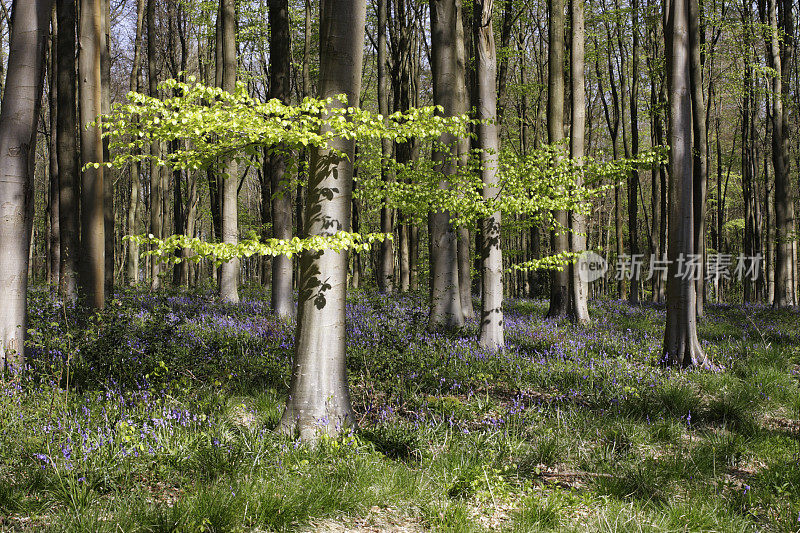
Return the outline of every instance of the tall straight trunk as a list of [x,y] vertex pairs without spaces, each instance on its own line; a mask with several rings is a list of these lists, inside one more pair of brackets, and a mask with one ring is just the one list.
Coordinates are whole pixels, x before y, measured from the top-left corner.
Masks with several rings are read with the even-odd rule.
[[[387,46],[387,0],[378,0],[377,79],[378,84],[377,93],[379,113],[386,118],[389,113],[389,95],[386,70],[387,62],[386,52]],[[377,283],[380,292],[388,294],[392,293],[394,288],[394,261],[393,240],[386,239],[381,244],[380,251],[378,256]],[[391,139],[381,139],[381,177],[384,182],[390,181],[391,175],[386,165],[391,156]],[[388,234],[393,233],[392,221],[393,217],[392,209],[382,204],[380,215],[381,232]]]
[[[288,105],[290,96],[290,31],[288,7],[288,0],[269,0],[270,38],[270,96]],[[273,237],[280,239],[292,239],[292,192],[289,180],[286,179],[286,155],[277,150],[271,156],[270,166],[272,191],[272,211]],[[286,318],[294,316],[294,307],[292,299],[293,275],[292,258],[285,255],[272,257],[272,277],[271,298],[272,310],[276,315]]]
[[60,276],[59,293],[69,303],[77,300],[77,263],[79,255],[78,204],[78,183],[77,178],[80,166],[78,159],[78,126],[76,108],[76,67],[75,62],[76,40],[76,0],[57,0],[57,48],[59,52],[57,63],[57,122],[56,137],[59,174],[59,191],[61,243]]
[[[571,73],[572,117],[570,137],[570,147],[571,157],[582,168],[585,149],[585,46],[584,23],[584,0],[570,0],[571,28],[571,52],[570,56],[571,66]],[[588,323],[590,319],[588,309],[588,282],[583,279],[573,263],[570,267],[570,315],[576,323]],[[580,253],[586,251],[586,226],[585,215],[574,210],[570,215],[570,228],[571,252]],[[576,186],[580,187],[583,183],[582,174],[578,173]]]
[[707,144],[706,106],[703,88],[703,67],[701,59],[701,50],[704,40],[700,33],[705,30],[701,23],[701,14],[698,0],[689,0],[689,8],[690,63],[693,133],[694,226],[694,253],[699,257],[701,264],[699,277],[696,282],[697,316],[704,316],[705,288],[705,219],[708,167]]
[[[565,24],[564,0],[548,0],[548,38],[549,46],[548,69],[548,102],[547,107],[548,143],[553,144],[563,141],[564,137],[564,31]],[[547,317],[564,317],[568,315],[569,299],[569,269],[565,267],[560,270],[553,271],[551,278],[550,305]],[[562,210],[552,213],[557,225],[551,232],[551,252],[555,254],[567,251],[569,246],[567,230],[569,226],[568,213]]]
[[[471,237],[469,227],[460,226],[456,229],[457,237],[457,249],[459,292],[463,317],[467,320],[475,318],[475,313],[472,299],[471,262]],[[466,86],[467,70],[466,43],[464,25],[464,14],[460,0],[456,4],[455,40],[456,52],[456,114],[462,115],[470,113],[470,96]],[[469,137],[465,136],[457,140],[458,163],[461,168],[466,167],[468,160],[471,141]]]
[[104,168],[85,165],[103,162],[103,145],[99,126],[88,126],[97,120],[102,110],[102,80],[101,57],[104,40],[102,30],[102,0],[80,0],[79,36],[80,40],[79,68],[79,99],[81,127],[81,162],[84,167],[81,174],[81,202],[80,215],[81,241],[79,291],[84,305],[94,309],[103,309],[105,301],[105,251]]
[[[139,71],[141,64],[141,44],[143,29],[143,23],[145,7],[145,0],[137,0],[137,6],[136,29],[134,47],[134,56],[129,81],[129,90],[136,93],[139,89]],[[130,172],[130,192],[127,216],[127,230],[130,235],[135,235],[137,231],[137,225],[139,206],[140,166],[138,162],[132,162]],[[132,241],[128,241],[126,264],[128,282],[133,285],[139,282],[139,245]]]
[[694,253],[694,225],[692,129],[692,107],[690,85],[691,76],[689,0],[671,0],[666,12],[667,68],[669,85],[670,139],[670,183],[668,260],[670,260],[667,284],[667,314],[664,343],[664,362],[669,365],[683,367],[709,365],[698,340],[696,322],[696,299],[695,282],[689,277],[678,274],[678,261],[681,254],[685,258]]
[[[633,32],[632,43],[631,68],[630,103],[631,145],[631,154],[635,159],[639,153],[638,103],[639,73],[639,0],[632,0],[632,28]],[[640,182],[638,169],[633,169],[628,178],[628,211],[629,243],[630,254],[633,259],[639,254],[638,198]],[[639,303],[639,281],[638,276],[634,276],[631,281],[629,296],[629,303],[635,305]]]
[[[113,178],[110,169],[104,169],[103,191],[104,199],[104,236],[105,240],[104,247],[105,251],[104,272],[104,290],[106,299],[113,298],[115,263],[115,215]],[[110,47],[110,0],[101,0],[101,88],[102,94],[101,111],[104,115],[111,112],[111,70]],[[104,161],[110,161],[109,142],[107,138],[102,140]]]
[[48,284],[52,292],[57,292],[59,287],[60,261],[59,190],[59,175],[57,157],[57,85],[56,81],[57,63],[57,22],[55,14],[55,3],[51,10],[51,24],[52,32],[49,42],[49,62],[47,66],[48,71],[49,95],[48,101],[49,105],[49,118],[50,124],[48,140],[49,198],[48,275]]
[[[451,224],[449,211],[430,213],[429,218],[431,297],[431,306],[429,316],[429,327],[434,328],[442,326],[449,329],[462,327],[464,320],[459,289],[458,248],[456,231]],[[460,6],[460,0],[430,0],[431,24],[431,42],[434,102],[442,107],[445,117],[457,114],[459,109],[458,92],[459,77],[457,55],[457,16]],[[445,147],[451,147],[449,152],[438,151],[432,155],[442,176],[440,188],[449,188],[448,176],[455,174],[458,161],[458,140],[448,133],[438,140]]]
[[[161,146],[159,142],[152,142],[150,148],[151,156],[155,159],[150,163],[149,192],[150,200],[149,204],[150,212],[150,233],[157,237],[161,237],[162,229],[162,198],[163,194],[161,177],[162,169],[155,161],[161,154]],[[149,96],[158,97],[157,62],[157,53],[158,41],[155,12],[157,0],[147,0],[147,7],[146,11],[147,25],[148,82]],[[157,260],[155,255],[150,260],[151,288],[155,290],[161,287],[161,263]]]
[[3,215],[0,219],[0,273],[4,290],[3,304],[0,308],[0,367],[6,369],[12,366],[20,369],[24,361],[24,354],[30,235],[33,219],[33,192],[36,137],[44,82],[45,56],[52,3],[48,0],[15,0],[13,4],[14,22],[10,36],[7,74],[0,112],[0,171],[4,177],[0,184],[0,203]]
[[[237,57],[236,52],[236,33],[235,0],[220,0],[220,40],[216,45],[221,48],[222,66],[222,89],[233,94],[236,84]],[[221,226],[222,242],[228,244],[238,244],[238,175],[236,162],[231,159],[223,162],[221,205]],[[221,301],[228,303],[239,303],[238,286],[239,260],[235,258],[221,265],[220,271],[219,288]]]
[[[475,0],[473,7],[473,37],[475,45],[476,95],[477,119],[482,121],[477,128],[483,187],[483,199],[490,200],[499,195],[498,157],[500,145],[496,120],[497,110],[496,65],[497,61],[492,20],[493,0]],[[503,301],[503,261],[501,247],[501,213],[497,211],[483,221],[480,241],[482,262],[481,268],[482,288],[479,342],[482,347],[491,350],[501,349],[505,346],[502,305]]]
[[[789,66],[791,57],[782,57],[782,53],[790,50],[794,29],[791,24],[791,8],[782,15],[790,22],[779,26],[777,0],[768,0],[768,21],[770,30],[769,49],[769,64],[776,72],[771,84],[772,102],[772,159],[775,183],[775,206],[774,210],[776,230],[775,261],[775,295],[772,306],[780,308],[792,306],[794,302],[793,265],[793,247],[795,223],[794,216],[794,196],[789,169],[789,143],[788,116],[784,100],[788,100],[788,79],[789,69],[784,67],[784,63]],[[788,44],[781,45],[778,31],[788,31]]]
[[[293,369],[287,405],[279,426],[281,432],[300,435],[303,440],[313,440],[321,433],[335,435],[356,423],[350,400],[346,368],[345,319],[345,305],[348,259],[348,251],[317,251],[302,254],[298,314]],[[350,105],[358,103],[360,93],[366,11],[366,0],[321,0],[319,96],[323,98],[346,94]],[[354,144],[353,140],[335,139],[326,149],[320,148],[313,151],[306,212],[309,235],[329,235],[350,229]],[[345,105],[334,98],[332,105]]]

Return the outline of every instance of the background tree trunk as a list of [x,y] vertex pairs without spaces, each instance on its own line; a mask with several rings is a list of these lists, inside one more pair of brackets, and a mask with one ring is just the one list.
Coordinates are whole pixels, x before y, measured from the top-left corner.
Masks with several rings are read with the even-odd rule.
[[[548,37],[549,47],[548,70],[548,102],[547,106],[548,142],[553,145],[564,140],[564,29],[565,25],[564,0],[548,0]],[[565,267],[560,270],[552,271],[551,279],[550,304],[547,317],[567,317],[569,302],[569,269]],[[552,213],[558,226],[551,233],[551,252],[555,254],[566,251],[569,245],[567,232],[569,224],[567,211],[556,211]]]
[[[429,214],[431,305],[429,317],[429,328],[442,326],[449,329],[462,327],[464,321],[459,290],[458,250],[456,232],[450,222],[449,211]],[[431,44],[434,102],[443,107],[445,117],[455,115],[458,111],[458,77],[456,24],[459,0],[430,0],[431,24]],[[458,156],[458,140],[447,134],[438,139],[441,145],[452,147],[448,153],[438,152],[433,154],[434,161],[438,162],[436,169],[444,175],[439,187],[445,188],[449,186],[447,177],[455,173]]]
[[[378,0],[377,73],[377,93],[379,113],[385,117],[389,115],[389,95],[386,72],[387,59],[386,54],[387,42],[387,0]],[[378,259],[377,279],[378,291],[390,295],[394,289],[394,258],[393,241],[386,239],[381,244]],[[382,138],[381,143],[382,160],[381,165],[381,177],[384,182],[390,181],[391,176],[386,166],[392,155],[391,140]],[[393,234],[393,214],[391,209],[384,205],[381,208],[380,217],[381,233]],[[397,0],[404,3],[406,0]]]
[[[220,36],[222,40],[216,44],[221,48],[222,66],[222,89],[233,94],[236,86],[237,57],[236,52],[236,33],[235,0],[220,0],[220,14],[221,18],[218,22],[221,28]],[[237,164],[233,159],[223,162],[221,206],[221,226],[222,242],[229,244],[238,244],[238,179]],[[227,303],[238,303],[239,299],[238,290],[239,260],[235,258],[221,265],[219,282],[220,298]]]
[[[288,0],[269,0],[270,38],[270,96],[288,104],[290,95],[290,31],[288,5]],[[281,239],[292,239],[292,189],[284,176],[286,169],[286,155],[278,151],[271,155],[270,165],[272,192],[272,211],[273,237]],[[278,316],[286,318],[294,316],[294,309],[292,293],[293,281],[293,266],[291,257],[280,255],[272,258],[272,272],[271,305],[273,312]]]
[[[102,28],[102,0],[80,0],[80,16],[79,93],[81,129],[81,162],[84,167],[89,163],[103,163],[103,147],[100,126],[87,126],[97,120],[102,111],[102,64],[101,59],[104,42]],[[103,309],[105,299],[105,257],[104,168],[85,167],[81,175],[81,241],[79,289],[83,304],[94,309]]]
[[[476,97],[477,119],[483,121],[477,126],[484,199],[491,200],[499,194],[498,160],[500,145],[496,120],[497,110],[496,67],[497,62],[494,38],[492,10],[493,0],[475,0],[473,7],[473,36],[475,45]],[[502,305],[503,301],[503,261],[501,247],[501,213],[497,211],[483,221],[481,235],[482,287],[479,344],[486,349],[496,350],[505,346]]]
[[[571,157],[582,167],[585,148],[585,69],[584,0],[570,0],[571,28],[571,76],[572,116],[570,136],[570,145]],[[588,282],[582,279],[573,262],[570,266],[570,316],[575,322],[583,324],[588,323],[590,319],[588,309]],[[581,213],[573,211],[570,215],[570,228],[571,252],[580,253],[586,251],[586,225],[585,216]],[[576,186],[583,186],[582,174],[578,173]]]
[[[139,70],[141,66],[141,47],[145,0],[137,0],[136,31],[134,45],[134,56],[129,81],[129,90],[135,92],[139,90]],[[132,162],[130,173],[131,184],[127,216],[127,227],[129,235],[135,235],[137,231],[137,225],[139,205],[140,167],[139,162]],[[126,265],[128,282],[133,285],[139,282],[139,245],[132,241],[127,242],[127,258]]]
[[56,132],[57,156],[59,171],[59,191],[61,243],[60,278],[59,292],[65,301],[72,302],[77,301],[77,260],[79,256],[78,205],[78,183],[77,178],[80,166],[78,160],[78,136],[75,53],[76,49],[76,7],[75,0],[57,0],[57,48],[59,52],[57,63],[57,127]]
[[[157,33],[155,12],[157,0],[147,0],[147,43],[149,96],[158,98],[157,57]],[[163,195],[161,173],[161,168],[155,161],[151,161],[150,166],[149,192],[150,200],[150,233],[159,239],[162,232],[162,199]],[[151,273],[151,289],[155,290],[161,287],[160,273],[162,264],[154,257],[150,257]],[[152,142],[150,148],[152,158],[159,158],[161,154],[161,147],[159,142]]]

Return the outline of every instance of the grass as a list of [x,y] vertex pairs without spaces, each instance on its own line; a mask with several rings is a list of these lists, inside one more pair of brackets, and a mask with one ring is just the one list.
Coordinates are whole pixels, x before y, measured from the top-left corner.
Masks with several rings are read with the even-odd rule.
[[606,301],[592,302],[593,326],[579,327],[543,319],[545,302],[509,301],[505,312],[509,349],[500,355],[483,352],[474,344],[475,323],[459,334],[425,333],[425,303],[414,296],[388,303],[369,293],[354,294],[348,305],[348,361],[354,405],[360,420],[358,431],[311,446],[275,434],[289,378],[293,326],[270,317],[264,294],[254,293],[239,306],[222,306],[208,296],[126,292],[102,315],[81,323],[45,293],[32,291],[30,369],[2,383],[0,407],[0,528],[36,531],[316,531],[332,524],[415,531],[798,531],[800,527],[800,404],[796,366],[800,363],[800,316],[756,307],[711,306],[699,325],[701,342],[722,371],[669,371],[658,366],[664,309]]

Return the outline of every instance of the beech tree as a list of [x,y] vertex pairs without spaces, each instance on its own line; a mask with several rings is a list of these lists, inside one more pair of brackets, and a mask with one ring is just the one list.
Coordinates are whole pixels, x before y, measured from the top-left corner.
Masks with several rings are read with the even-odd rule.
[[[292,375],[286,408],[280,421],[280,431],[291,434],[299,434],[302,439],[314,439],[319,433],[336,434],[356,423],[350,400],[346,369],[345,320],[345,297],[347,282],[348,251],[324,250],[304,253],[301,259],[298,305],[298,319]],[[360,92],[366,11],[366,0],[320,0],[320,59],[319,92],[322,98],[345,94],[349,103],[357,103]],[[339,138],[330,142],[328,148],[318,148],[312,152],[306,208],[306,225],[309,235],[331,235],[340,230],[350,231],[354,141]],[[347,105],[336,100],[339,106]]]
[[[548,142],[554,145],[564,140],[564,17],[564,0],[548,0],[548,32],[549,40],[547,121],[548,127]],[[567,317],[569,302],[569,273],[567,268],[552,271],[551,280],[550,303],[547,317]],[[569,225],[567,212],[560,210],[553,213],[556,226],[551,232],[551,245],[554,253],[564,252],[568,250],[568,232]]]
[[[270,96],[288,104],[290,89],[290,55],[289,44],[290,36],[288,0],[270,0],[269,7],[270,35]],[[268,168],[271,174],[272,196],[272,213],[273,237],[280,239],[289,239],[292,235],[292,191],[286,176],[286,156],[279,148],[272,153]],[[271,305],[274,313],[282,317],[290,317],[294,315],[294,305],[292,299],[293,267],[291,257],[280,255],[272,258],[272,270]]]
[[[237,72],[235,0],[220,0],[220,6],[217,24],[218,28],[218,58],[222,63],[217,65],[218,72],[221,68],[221,88],[228,92],[234,92],[236,86]],[[229,158],[221,163],[222,171],[221,217],[221,235],[223,243],[235,245],[238,241],[238,167],[235,159]],[[239,271],[239,258],[234,258],[222,264],[220,269],[219,290],[221,299],[228,303],[237,303],[239,299],[238,291]]]
[[[585,63],[584,0],[570,0],[571,29],[570,80],[570,90],[572,99],[570,141],[570,154],[576,165],[576,183],[579,187],[583,185],[582,172],[585,144]],[[572,263],[569,271],[570,301],[569,314],[574,321],[580,323],[588,323],[590,319],[588,309],[588,284],[579,274]],[[576,254],[586,251],[586,228],[585,215],[577,209],[569,212],[570,236],[570,250]]]
[[79,255],[78,204],[78,183],[77,179],[80,167],[78,157],[78,123],[75,103],[77,99],[75,54],[76,48],[76,7],[75,0],[56,0],[57,22],[57,50],[59,51],[57,61],[56,88],[57,100],[56,147],[59,172],[59,223],[61,247],[59,293],[66,301],[75,301],[77,297],[77,260]]
[[[439,211],[429,214],[430,262],[430,281],[431,297],[429,319],[429,327],[461,328],[464,322],[459,288],[458,245],[456,232],[450,221],[450,211]],[[456,47],[458,12],[460,8],[460,0],[430,0],[431,38],[431,53],[434,102],[442,107],[445,116],[456,116],[458,109],[459,79]],[[458,142],[451,134],[445,134],[439,141],[442,147],[433,153],[433,159],[437,164],[437,171],[442,174],[441,188],[448,189],[448,176],[455,173],[458,160]]]
[[103,148],[100,125],[90,125],[98,120],[102,110],[102,91],[101,48],[104,44],[102,29],[102,0],[80,0],[80,14],[79,94],[81,126],[81,162],[83,166],[81,177],[81,205],[80,214],[81,240],[79,292],[84,304],[95,309],[103,309],[105,300],[105,229],[103,168],[100,164],[103,160]]
[[[498,162],[500,145],[497,127],[496,53],[493,26],[493,0],[475,0],[473,7],[473,24],[476,65],[476,86],[477,118],[481,121],[478,126],[478,139],[483,187],[483,197],[488,200],[496,197],[500,191],[498,185]],[[501,246],[501,213],[497,211],[482,221],[480,242],[482,263],[481,280],[482,289],[479,342],[483,347],[493,350],[505,347],[502,310],[503,294],[503,264]]]
[[678,273],[679,257],[685,259],[694,254],[694,191],[692,130],[691,59],[689,4],[690,0],[670,0],[665,9],[667,44],[667,69],[669,89],[670,148],[669,234],[667,252],[670,261],[667,282],[667,313],[664,344],[664,362],[669,365],[684,367],[693,366],[708,366],[709,362],[700,345],[697,334],[696,301],[696,288],[693,278]]
[[26,323],[30,229],[33,219],[33,206],[32,202],[36,138],[44,81],[44,63],[48,37],[52,2],[48,0],[14,0],[12,6],[14,17],[9,44],[8,66],[0,112],[0,171],[4,177],[0,184],[0,203],[3,215],[0,219],[0,277],[3,290],[4,303],[0,308],[0,360],[3,368],[23,365]]

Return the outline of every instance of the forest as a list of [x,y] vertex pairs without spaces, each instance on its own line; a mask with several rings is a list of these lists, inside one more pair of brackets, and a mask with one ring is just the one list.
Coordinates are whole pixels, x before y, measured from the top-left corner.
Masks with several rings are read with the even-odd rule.
[[0,531],[298,531],[303,532],[800,531],[800,316],[796,206],[800,181],[800,60],[795,49],[799,0],[0,0]]

